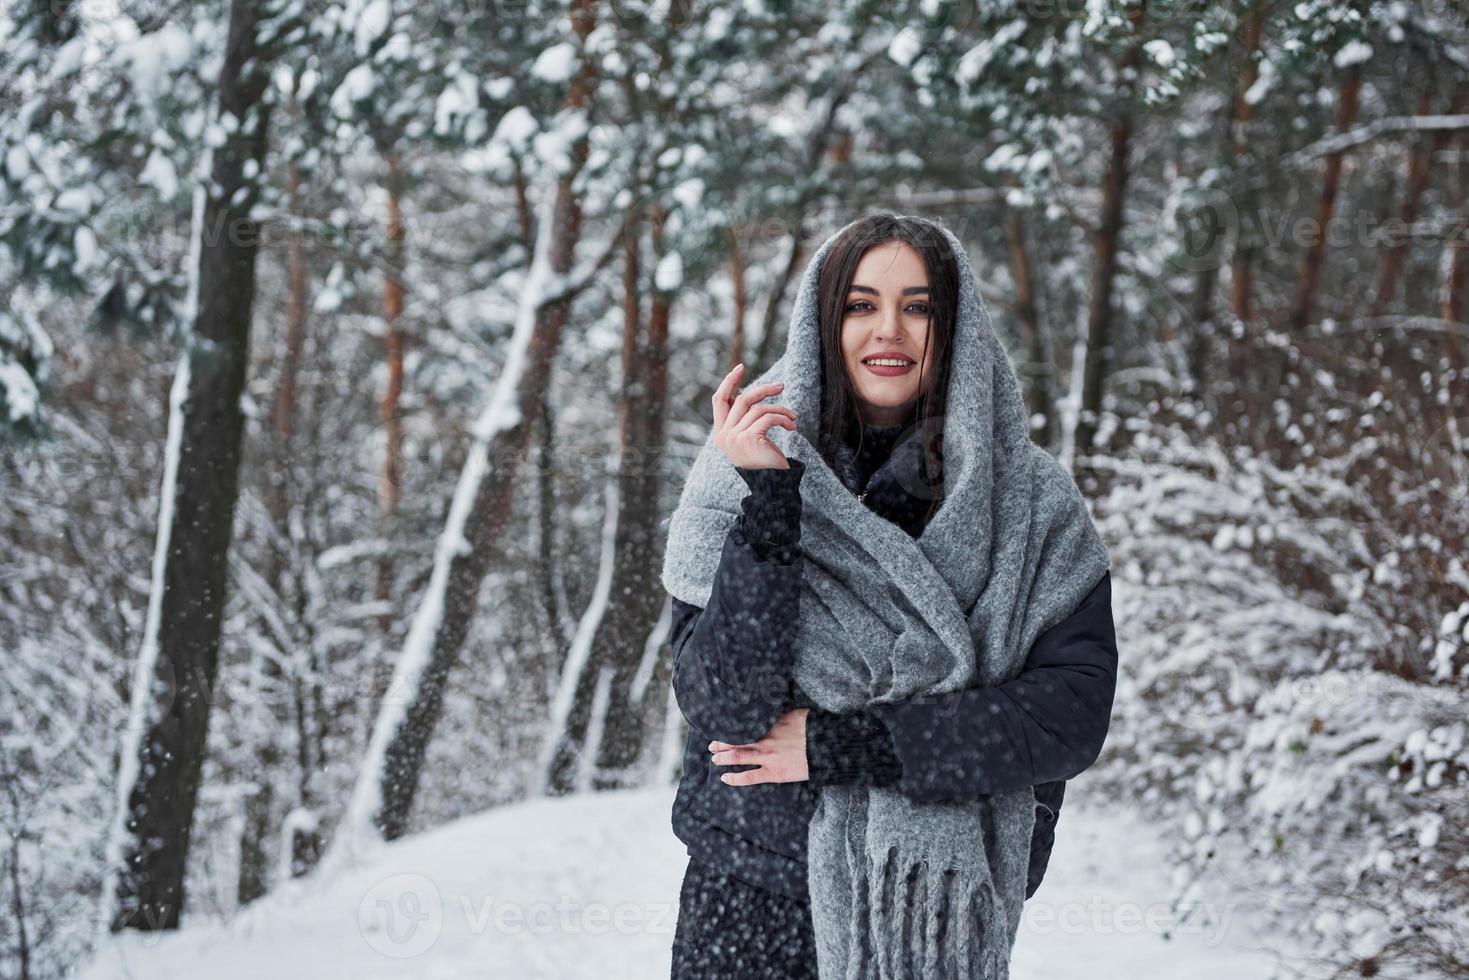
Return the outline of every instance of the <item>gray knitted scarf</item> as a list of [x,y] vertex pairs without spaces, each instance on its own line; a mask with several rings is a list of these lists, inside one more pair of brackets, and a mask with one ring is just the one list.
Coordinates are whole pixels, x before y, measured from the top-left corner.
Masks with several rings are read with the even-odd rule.
[[[820,455],[821,368],[817,294],[820,269],[839,231],[815,252],[800,284],[784,353],[755,383],[786,381],[777,401],[797,411],[797,430],[772,427],[768,435],[788,458],[802,459],[802,574],[794,680],[822,709],[845,712],[1009,680],[1018,674],[1036,637],[1071,613],[1107,570],[1109,559],[1076,483],[1048,452],[1032,443],[1017,377],[993,330],[962,243],[939,225],[959,264],[959,303],[943,432],[943,502],[917,540],[858,501]],[[823,978],[1006,978],[1023,906],[1036,797],[1030,787],[968,801],[916,802],[893,787],[821,786],[808,837],[808,882],[820,973]],[[672,517],[661,579],[672,596],[707,607],[722,546],[748,488],[713,440],[712,429],[693,465]]]

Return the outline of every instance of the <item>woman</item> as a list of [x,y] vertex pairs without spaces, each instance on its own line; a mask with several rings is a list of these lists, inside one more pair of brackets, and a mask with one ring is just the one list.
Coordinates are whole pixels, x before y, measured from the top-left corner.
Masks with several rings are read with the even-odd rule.
[[[1017,395],[1006,404],[1008,361],[992,380],[973,373],[989,325],[981,307],[958,302],[973,276],[951,237],[925,220],[880,213],[850,224],[820,248],[803,282],[786,353],[768,375],[806,355],[807,373],[735,392],[742,368],[729,372],[714,395],[714,426],[708,444],[747,490],[733,515],[691,504],[689,485],[676,515],[665,579],[674,595],[675,694],[691,726],[672,825],[689,850],[674,948],[674,977],[815,976],[818,957],[808,885],[808,823],[828,795],[853,810],[855,788],[901,796],[926,814],[939,805],[1023,793],[1033,816],[1023,827],[1029,850],[1019,877],[1028,898],[1044,873],[1064,781],[1092,764],[1105,737],[1115,681],[1116,657],[1105,554],[1073,508],[1069,517],[1081,582],[1045,613],[1022,669],[994,682],[838,711],[824,710],[796,684],[799,621],[823,599],[803,596],[802,483],[811,465],[829,467],[847,493],[908,538],[926,545],[925,529],[945,502],[943,458],[925,450],[936,437],[966,448],[942,431],[950,384],[957,376],[964,392],[990,388],[1005,429],[986,455],[1002,462],[1016,457]],[[872,956],[881,975],[974,975],[1001,970],[998,880],[1018,873],[988,854],[987,884],[963,894],[990,896],[990,949],[972,941],[963,961],[944,941],[944,906],[924,920],[913,962],[899,962],[920,920],[907,913],[895,941],[857,952],[827,943],[834,976],[843,958]],[[789,458],[772,439],[803,424],[793,408],[766,401],[815,376],[819,458]],[[684,572],[673,549],[682,543],[702,551],[703,584]],[[834,562],[822,559],[842,574],[880,561],[869,553]],[[677,523],[686,512],[726,532],[693,534]],[[839,882],[828,907],[839,909],[847,887],[866,896],[866,882]],[[815,838],[823,849],[822,868],[838,864],[829,838]],[[974,527],[982,525],[972,490],[959,501],[975,509]],[[874,906],[858,910],[866,924],[879,919]],[[994,838],[994,813],[977,826]],[[950,376],[956,348],[963,373]],[[970,448],[964,460],[987,456]]]

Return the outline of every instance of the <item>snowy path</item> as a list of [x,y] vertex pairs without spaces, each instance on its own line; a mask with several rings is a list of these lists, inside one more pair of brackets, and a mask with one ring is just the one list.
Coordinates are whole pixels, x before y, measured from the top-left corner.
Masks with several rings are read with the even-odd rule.
[[[481,814],[380,849],[368,865],[327,884],[293,885],[258,903],[229,924],[195,922],[174,936],[115,938],[79,976],[88,980],[211,978],[215,980],[317,980],[324,977],[382,978],[643,979],[667,977],[685,852],[668,827],[672,788],[533,802]],[[1013,961],[1014,980],[1135,980],[1264,980],[1272,975],[1268,957],[1252,951],[1248,912],[1221,899],[1210,922],[1182,927],[1168,940],[1164,935],[1166,877],[1156,860],[1158,834],[1140,827],[1129,813],[1098,809],[1081,786],[1069,787],[1048,878],[1027,906]]]

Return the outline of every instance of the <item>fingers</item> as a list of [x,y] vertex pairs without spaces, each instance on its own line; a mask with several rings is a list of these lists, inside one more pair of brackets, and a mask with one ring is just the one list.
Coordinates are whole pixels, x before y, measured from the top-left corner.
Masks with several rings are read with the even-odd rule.
[[745,743],[735,744],[714,740],[709,743],[707,747],[710,752],[739,748],[757,750],[761,750],[763,740],[752,743]]
[[768,437],[769,428],[779,425],[793,432],[798,428],[794,419],[777,413],[767,413],[758,419],[746,430],[742,431],[739,435],[749,434],[756,444],[763,444],[780,462],[781,468],[789,468],[789,460],[781,451]]
[[[809,778],[804,759],[804,747],[798,760],[791,758],[791,747],[767,738],[754,743],[736,746],[716,740],[709,742],[708,749],[712,752],[711,763],[718,766],[749,765],[754,767],[743,771],[722,773],[720,777],[722,783],[739,786],[804,780]],[[777,723],[791,717],[792,713],[787,713]]]
[[732,394],[738,377],[742,375],[745,366],[741,362],[728,372],[712,396],[715,428],[722,427],[729,412]]
[[729,407],[723,427],[726,437],[742,433],[752,419],[762,412],[771,409],[778,409],[788,412],[794,417],[794,411],[784,406],[760,403],[762,399],[778,394],[784,387],[783,383],[776,382],[747,388],[737,396]]
[[764,741],[737,746],[715,740],[709,743],[712,764],[721,766],[753,765],[757,768],[734,772],[721,773],[721,781],[726,784],[740,786],[781,781],[767,764],[776,761],[762,746]]
[[743,786],[776,781],[768,776],[763,768],[758,768],[745,771],[725,773],[721,775],[721,781],[729,785]]
[[785,387],[783,382],[773,382],[755,386],[735,395],[735,385],[744,372],[744,366],[742,362],[727,373],[711,397],[716,427],[722,427],[733,409],[737,409],[736,420],[751,403],[770,396]]
[[730,422],[729,427],[732,434],[740,434],[749,431],[759,434],[767,430],[772,424],[782,424],[791,429],[795,428],[795,412],[786,406],[766,403],[762,403],[753,406],[736,421]]
[[716,429],[725,428],[738,425],[752,405],[781,391],[784,387],[784,382],[771,382],[746,388],[737,395],[733,395],[733,386],[743,368],[742,365],[728,375],[716,390],[713,396],[714,417]]
[[711,761],[716,765],[730,765],[759,764],[763,755],[761,751],[752,747],[732,748],[734,747],[712,752]]
[[[711,760],[713,764],[723,766],[729,765],[758,764],[757,757],[763,754],[752,746],[732,747],[720,742],[711,742],[711,749],[718,745],[722,748],[718,751],[714,751]],[[721,781],[730,785],[750,785],[763,782],[771,781],[763,767],[737,772],[726,772],[721,774]]]

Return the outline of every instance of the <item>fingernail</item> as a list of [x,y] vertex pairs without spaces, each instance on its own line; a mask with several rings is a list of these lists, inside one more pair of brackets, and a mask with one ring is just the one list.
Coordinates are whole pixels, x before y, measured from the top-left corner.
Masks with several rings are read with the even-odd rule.
[[722,774],[720,777],[721,782],[728,783],[728,774]]
[[715,744],[712,740],[707,747],[710,752],[714,751],[714,746]]

